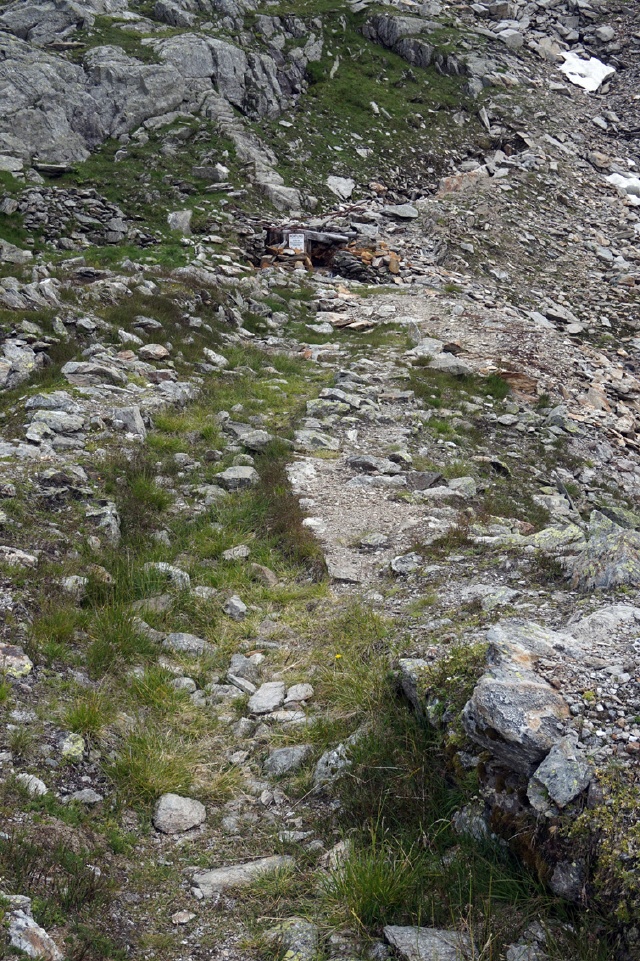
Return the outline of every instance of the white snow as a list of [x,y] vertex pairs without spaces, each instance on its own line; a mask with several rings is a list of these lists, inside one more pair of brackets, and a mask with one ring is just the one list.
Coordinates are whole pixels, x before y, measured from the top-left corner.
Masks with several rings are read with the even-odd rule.
[[563,53],[566,62],[558,68],[564,73],[570,82],[581,87],[589,92],[595,92],[606,79],[615,73],[615,68],[606,65],[596,58],[592,57],[588,60],[583,60],[576,54],[572,52]]
[[640,178],[631,174],[626,174],[614,173],[605,178],[607,182],[616,187],[625,194],[630,203],[635,206],[640,206]]

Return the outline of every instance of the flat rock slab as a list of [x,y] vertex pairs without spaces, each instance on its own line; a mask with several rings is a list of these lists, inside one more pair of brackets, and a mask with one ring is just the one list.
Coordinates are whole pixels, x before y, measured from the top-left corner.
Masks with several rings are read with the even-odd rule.
[[204,652],[207,642],[203,639],[191,634],[183,632],[175,632],[167,635],[163,642],[163,646],[168,649],[178,653],[184,653],[199,656]]
[[285,684],[282,682],[268,682],[261,685],[254,695],[250,699],[248,705],[250,713],[255,714],[267,714],[276,710],[283,705],[285,697]]
[[309,429],[302,429],[295,432],[295,445],[297,450],[309,451],[322,450],[330,450],[335,451],[339,450],[340,444],[338,439],[320,431]]
[[294,859],[290,856],[282,856],[276,855],[241,864],[224,867],[196,874],[193,879],[195,886],[199,887],[205,897],[210,897],[227,889],[248,886],[261,876],[294,867]]
[[409,204],[402,204],[398,205],[389,205],[384,207],[382,211],[383,215],[402,220],[409,220],[416,219],[419,215],[419,211],[413,206]]
[[411,961],[463,961],[472,957],[472,945],[470,939],[467,935],[452,931],[418,927],[388,926],[383,929],[386,940],[395,948],[401,958]]

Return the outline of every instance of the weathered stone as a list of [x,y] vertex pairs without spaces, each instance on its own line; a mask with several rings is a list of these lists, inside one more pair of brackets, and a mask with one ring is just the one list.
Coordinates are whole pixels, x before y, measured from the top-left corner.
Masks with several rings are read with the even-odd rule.
[[340,445],[337,439],[317,430],[303,429],[295,432],[295,444],[297,449],[305,451],[326,450],[335,451],[339,450]]
[[74,414],[69,414],[63,411],[49,410],[36,410],[32,418],[33,423],[42,423],[55,432],[64,433],[74,433],[82,430],[84,426],[84,417]]
[[419,211],[413,206],[409,204],[400,204],[398,205],[390,205],[383,207],[382,213],[387,216],[395,219],[404,220],[411,220],[416,219],[419,215]]
[[402,473],[402,468],[397,464],[388,459],[377,457],[370,455],[354,455],[346,459],[348,466],[355,470],[370,473],[376,472],[387,475],[396,475]]
[[389,538],[386,534],[379,532],[373,532],[362,537],[360,541],[360,546],[366,549],[377,550],[386,547],[389,542]]
[[[548,799],[562,809],[587,788],[590,782],[593,771],[591,766],[577,745],[577,736],[567,735],[559,740],[536,770],[529,783],[528,795],[532,805],[538,809],[539,788],[545,789]],[[548,806],[543,804],[543,810]]]
[[203,804],[196,800],[169,793],[162,796],[157,803],[153,815],[153,822],[156,829],[166,834],[176,834],[190,830],[202,824],[206,819],[206,810]]
[[243,490],[257,485],[260,479],[257,471],[252,466],[237,466],[228,468],[220,473],[215,475],[214,481],[226,490],[231,491]]
[[250,568],[254,577],[267,587],[272,588],[276,586],[279,582],[278,576],[270,569],[257,563],[251,563]]
[[30,795],[34,797],[42,796],[48,793],[48,789],[43,781],[34,775],[26,773],[20,773],[16,775],[16,781],[21,784]]
[[69,797],[70,801],[89,806],[93,806],[100,803],[104,800],[103,796],[91,788],[86,788],[72,793]]
[[248,705],[248,709],[251,714],[265,714],[270,713],[283,705],[285,696],[285,683],[277,681],[264,683],[250,699]]
[[10,677],[18,678],[23,677],[29,674],[33,668],[33,663],[20,647],[4,642],[0,642],[0,672]]
[[0,561],[11,566],[19,566],[31,568],[37,567],[38,561],[38,557],[34,555],[17,548],[6,545],[0,545]]
[[221,369],[228,367],[229,363],[225,357],[209,348],[203,348],[203,353],[207,360],[207,362]]
[[249,450],[257,452],[262,452],[273,439],[273,436],[266,431],[259,429],[248,431],[242,434],[240,440],[243,446]]
[[232,656],[229,669],[229,673],[235,676],[244,678],[254,683],[258,681],[259,675],[258,667],[248,658],[241,654],[237,653]]
[[116,546],[120,540],[120,518],[116,506],[113,502],[106,501],[100,507],[94,508],[87,508],[86,512],[86,516],[104,535],[111,545]]
[[153,15],[155,19],[170,26],[186,28],[193,26],[196,20],[195,15],[182,7],[180,4],[171,0],[157,0],[154,6]]
[[300,684],[293,685],[288,689],[285,701],[285,704],[292,702],[305,702],[314,696],[314,689],[311,684],[305,683],[298,683]]
[[622,528],[599,511],[593,511],[590,517],[588,542],[585,548],[571,565],[571,583],[573,587],[582,591],[589,591],[600,588],[609,590],[624,585],[635,587],[640,587],[640,533]]
[[247,614],[247,607],[241,599],[236,594],[226,601],[223,607],[224,612],[231,618],[236,621],[243,620]]
[[194,885],[199,888],[205,898],[212,897],[229,889],[245,887],[251,884],[258,878],[265,875],[293,868],[295,863],[293,858],[289,856],[271,856],[252,861],[220,868],[195,874],[193,880]]
[[392,945],[400,957],[408,961],[464,961],[474,956],[473,946],[469,935],[459,932],[419,927],[385,926],[384,931],[385,939]]
[[284,952],[283,958],[287,961],[316,961],[319,955],[319,931],[317,925],[303,918],[290,918],[280,923],[266,932],[267,939],[280,945]]
[[470,367],[457,357],[451,354],[443,353],[433,358],[428,365],[430,369],[444,372],[456,376],[470,376],[475,372]]
[[586,876],[585,868],[581,863],[563,861],[556,864],[549,883],[550,888],[554,894],[567,900],[578,903],[582,900]]
[[362,736],[362,730],[358,730],[345,741],[334,748],[326,751],[317,762],[314,773],[314,787],[319,788],[325,788],[347,771],[352,765],[350,749]]
[[422,556],[414,552],[393,558],[390,564],[391,569],[396,573],[400,575],[406,575],[419,569],[423,561]]
[[172,583],[180,590],[189,590],[191,582],[189,575],[184,571],[172,565],[165,562],[147,562],[143,567],[143,571],[157,571],[167,576]]
[[60,583],[64,592],[75,598],[78,602],[85,598],[87,586],[90,580],[86,577],[77,575],[71,575],[62,579]]
[[341,199],[345,200],[349,198],[353,192],[355,186],[355,182],[351,178],[347,178],[335,176],[329,176],[326,180],[326,185],[332,193]]
[[141,360],[157,362],[167,359],[170,355],[169,350],[164,346],[160,344],[147,344],[139,349],[138,354]]
[[31,917],[21,910],[13,910],[9,916],[9,938],[11,945],[31,958],[41,961],[63,961],[63,955],[46,931],[37,924]]
[[182,653],[199,656],[203,653],[207,645],[205,640],[192,634],[183,632],[174,632],[166,635],[163,642],[163,646],[178,653]]
[[139,406],[128,407],[115,409],[112,413],[112,417],[113,425],[116,430],[122,430],[140,437],[143,441],[146,437],[146,430]]
[[504,621],[490,629],[487,636],[490,646],[488,656],[489,670],[480,680],[463,711],[463,724],[469,736],[487,750],[499,761],[515,771],[530,775],[559,739],[558,725],[567,719],[569,712],[565,699],[534,671],[535,656],[545,649],[553,650],[543,630],[533,623]]
[[226,550],[222,552],[221,556],[223,560],[232,561],[246,559],[250,554],[250,548],[246,545],[243,544]]
[[416,712],[420,715],[424,715],[425,708],[424,699],[424,690],[423,677],[428,666],[428,662],[421,658],[401,658],[398,663],[400,671],[400,682],[405,695]]
[[311,745],[295,745],[295,746],[280,748],[272,751],[264,764],[265,773],[275,776],[279,776],[290,773],[299,769],[311,752]]
[[70,361],[63,366],[61,371],[71,385],[80,386],[94,386],[106,383],[120,385],[125,384],[127,379],[124,372],[114,367],[99,363],[89,362],[78,362]]
[[83,757],[86,745],[83,737],[77,733],[69,733],[63,740],[60,746],[60,750],[62,757],[69,761],[80,761]]
[[174,230],[185,236],[191,236],[191,231],[190,224],[192,219],[193,211],[187,209],[183,210],[170,212],[167,216],[167,223],[170,229]]

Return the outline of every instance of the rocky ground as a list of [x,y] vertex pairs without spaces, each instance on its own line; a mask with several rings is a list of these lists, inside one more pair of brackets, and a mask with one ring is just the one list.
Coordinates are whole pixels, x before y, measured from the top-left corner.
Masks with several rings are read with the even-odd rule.
[[597,961],[640,958],[638,755],[640,751],[640,387],[637,62],[640,20],[634,5],[592,1],[262,4],[229,0],[36,0],[0,4],[3,94],[0,116],[0,811],[0,934],[6,956],[94,961],[125,958],[323,961],[405,958],[409,961]]

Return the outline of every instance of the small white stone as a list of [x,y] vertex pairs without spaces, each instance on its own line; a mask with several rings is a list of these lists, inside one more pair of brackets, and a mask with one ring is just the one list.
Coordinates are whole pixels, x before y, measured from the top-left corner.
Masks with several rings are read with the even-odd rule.
[[48,790],[44,782],[34,775],[23,773],[19,773],[16,777],[17,781],[22,784],[29,794],[34,797],[42,796],[48,793]]

